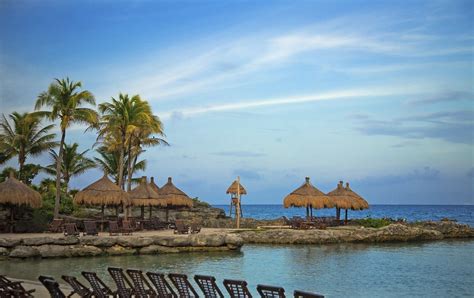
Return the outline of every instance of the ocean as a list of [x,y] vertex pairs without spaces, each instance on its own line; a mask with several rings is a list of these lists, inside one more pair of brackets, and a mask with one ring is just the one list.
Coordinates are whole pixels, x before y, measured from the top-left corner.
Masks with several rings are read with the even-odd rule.
[[[468,224],[474,227],[474,205],[371,205],[369,209],[361,211],[348,210],[348,218],[364,218],[369,217],[378,218],[387,217],[395,219],[403,218],[409,221],[432,220],[437,221],[446,218],[457,220],[460,223]],[[306,208],[285,208],[281,205],[252,205],[243,203],[242,208],[243,217],[248,217],[258,219],[274,219],[283,216],[289,217],[296,216],[305,216]],[[322,209],[320,210],[313,210],[313,216],[335,216],[335,209]],[[227,215],[229,214],[229,205],[215,205],[215,207],[224,209]],[[343,216],[343,210],[340,215]]]

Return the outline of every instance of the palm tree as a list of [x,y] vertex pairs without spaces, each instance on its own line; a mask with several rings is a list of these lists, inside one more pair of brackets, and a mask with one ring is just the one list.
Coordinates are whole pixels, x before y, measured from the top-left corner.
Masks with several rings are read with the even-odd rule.
[[[61,164],[61,169],[62,177],[64,184],[66,195],[68,192],[68,186],[70,179],[74,176],[78,176],[82,174],[86,171],[92,168],[96,168],[94,161],[86,157],[85,154],[90,150],[86,150],[80,153],[78,151],[78,143],[74,143],[71,145],[64,144],[63,161]],[[44,171],[54,176],[57,176],[56,167],[57,161],[59,157],[55,150],[50,150],[50,156],[53,163],[43,168]]]
[[[109,151],[106,146],[102,146],[95,150],[101,157],[94,157],[94,160],[98,166],[100,168],[106,173],[111,176],[114,181],[118,185],[119,159],[119,151]],[[133,171],[142,171],[146,169],[146,160],[142,160],[134,163]],[[128,175],[127,170],[123,175]],[[127,164],[129,162],[126,160]]]
[[81,107],[85,104],[89,104],[95,106],[95,99],[92,93],[86,90],[78,91],[82,86],[81,82],[70,81],[69,78],[60,80],[56,78],[47,90],[39,95],[34,110],[38,110],[45,106],[51,107],[51,111],[42,111],[37,113],[48,118],[52,121],[59,120],[60,124],[61,136],[59,152],[56,164],[56,192],[54,212],[54,217],[57,218],[59,213],[61,190],[60,186],[61,180],[61,162],[63,159],[64,146],[67,128],[74,123],[82,123],[94,125],[98,122],[98,115],[93,109]]
[[53,125],[41,126],[41,119],[36,115],[32,113],[21,113],[14,112],[8,116],[12,122],[12,126],[2,113],[3,118],[0,122],[0,152],[3,152],[0,156],[0,164],[5,162],[16,156],[18,157],[19,171],[18,179],[23,180],[23,172],[25,163],[28,156],[36,156],[47,150],[54,148],[58,144],[54,140],[56,134],[48,132],[55,126]]
[[99,125],[99,138],[103,139],[108,151],[118,151],[118,185],[124,189],[124,177],[126,152],[129,148],[132,134],[142,127],[153,122],[153,117],[150,105],[145,101],[141,100],[140,95],[135,95],[130,98],[127,94],[120,93],[118,99],[112,98],[112,102],[108,102],[99,104],[99,110],[102,114],[102,119]]

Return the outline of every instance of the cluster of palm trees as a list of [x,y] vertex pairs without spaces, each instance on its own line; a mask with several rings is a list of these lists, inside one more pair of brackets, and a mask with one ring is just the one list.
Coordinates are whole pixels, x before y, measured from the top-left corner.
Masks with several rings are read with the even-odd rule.
[[[98,104],[98,112],[92,108],[96,106],[94,94],[87,90],[82,90],[82,83],[66,79],[54,79],[46,91],[42,92],[37,98],[34,112],[21,114],[14,112],[8,116],[9,120],[4,115],[0,122],[0,165],[17,156],[19,165],[18,178],[24,181],[24,167],[27,158],[49,151],[52,164],[42,167],[43,172],[56,176],[56,192],[54,208],[54,217],[59,216],[61,192],[67,192],[69,182],[72,177],[83,173],[90,168],[98,167],[111,176],[122,189],[130,190],[133,182],[133,173],[146,168],[146,161],[138,159],[148,146],[168,145],[164,138],[163,124],[158,117],[154,115],[148,102],[137,95],[131,97],[126,94],[119,94],[118,98],[112,98],[110,102],[106,102]],[[95,130],[99,133],[94,147],[99,155],[93,159],[89,159],[86,154],[89,150],[78,152],[78,143],[66,144],[66,133],[73,124],[87,124],[87,131]],[[60,141],[56,141],[56,134],[51,131],[56,127],[56,122],[60,131]],[[53,124],[42,126],[42,119],[49,119]],[[58,151],[53,150],[59,146]]]

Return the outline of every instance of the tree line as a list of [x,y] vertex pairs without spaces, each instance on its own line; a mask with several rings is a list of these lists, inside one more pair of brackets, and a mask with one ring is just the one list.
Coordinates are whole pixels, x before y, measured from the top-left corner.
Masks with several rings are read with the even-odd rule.
[[[60,208],[62,193],[67,193],[70,179],[94,167],[100,168],[114,179],[116,184],[126,191],[130,190],[132,185],[134,172],[146,169],[146,160],[140,160],[140,155],[145,152],[145,148],[160,145],[168,145],[165,136],[163,125],[159,117],[153,114],[150,104],[138,95],[119,94],[116,98],[112,97],[110,101],[97,104],[93,93],[87,90],[82,90],[82,83],[67,79],[54,79],[46,91],[39,93],[33,111],[23,113],[13,112],[7,116],[3,115],[0,121],[0,165],[16,157],[18,161],[17,178],[29,185],[34,175],[41,171],[56,177],[55,187],[54,218],[58,217]],[[89,150],[79,152],[77,143],[66,144],[66,137],[68,130],[74,124],[87,125],[86,131],[94,131],[98,134],[94,147],[98,156],[91,159],[86,156]],[[27,159],[44,153],[49,152],[51,163],[45,167],[26,163]],[[56,126],[59,130],[59,137],[52,131]],[[47,120],[54,123],[45,125],[43,120]]]

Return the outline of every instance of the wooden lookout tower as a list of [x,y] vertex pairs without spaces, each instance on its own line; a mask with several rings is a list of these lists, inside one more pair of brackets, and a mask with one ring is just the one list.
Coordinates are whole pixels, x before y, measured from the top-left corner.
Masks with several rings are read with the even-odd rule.
[[234,180],[227,190],[226,193],[231,195],[231,201],[229,213],[229,215],[231,218],[234,213],[237,221],[237,228],[239,228],[240,224],[240,219],[243,215],[241,205],[241,195],[245,195],[247,194],[246,190],[240,183],[240,179],[238,176],[237,180]]

